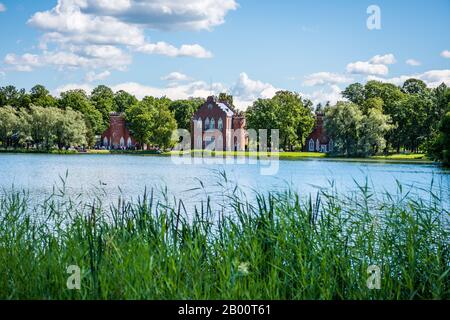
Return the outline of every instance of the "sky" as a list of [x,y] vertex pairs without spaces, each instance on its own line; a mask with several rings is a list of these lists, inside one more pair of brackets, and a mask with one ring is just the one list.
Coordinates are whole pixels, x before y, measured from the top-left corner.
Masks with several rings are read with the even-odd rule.
[[419,78],[433,88],[443,82],[450,86],[450,0],[317,0],[313,1],[289,0],[78,0],[0,0],[0,86],[13,85],[28,90],[36,84],[44,84],[55,96],[65,90],[80,88],[88,91],[100,84],[109,85],[114,91],[125,90],[140,98],[149,95],[181,99],[193,96],[203,97],[221,92],[233,93],[235,104],[243,110],[257,98],[270,98],[279,90],[293,90],[316,103],[335,102],[342,99],[340,92],[350,83],[367,81],[373,79],[400,85],[409,77]]

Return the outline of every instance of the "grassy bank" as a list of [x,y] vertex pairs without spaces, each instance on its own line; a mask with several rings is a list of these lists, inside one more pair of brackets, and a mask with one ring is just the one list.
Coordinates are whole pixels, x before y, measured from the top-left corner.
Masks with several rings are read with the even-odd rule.
[[[38,206],[33,206],[25,192],[3,191],[0,197],[0,299],[247,299],[450,299],[450,230],[448,225],[449,213],[440,206],[447,201],[434,194],[425,202],[399,191],[396,195],[374,196],[367,187],[360,187],[358,192],[345,196],[333,192],[320,194],[305,201],[289,190],[256,195],[256,200],[249,201],[235,188],[224,188],[223,196],[213,203],[206,197],[198,202],[197,209],[187,212],[182,201],[174,199],[159,200],[151,191],[133,203],[120,201],[115,206],[103,205],[98,201],[87,203],[66,197],[62,190]],[[81,269],[81,290],[67,290],[68,265],[78,265]],[[371,290],[367,288],[368,268],[373,264],[381,270],[380,290]]]
[[[194,150],[189,152],[194,156],[204,156],[251,157],[258,158],[271,156],[273,157],[277,157],[282,160],[294,160],[317,159],[325,159],[341,161],[383,162],[402,163],[434,163],[424,154],[396,154],[371,156],[366,158],[351,158],[340,156],[332,156],[324,153],[310,152],[289,152],[263,153],[244,151],[208,151]],[[0,153],[28,153],[51,154],[67,154],[71,155],[78,154],[98,154],[103,155],[116,154],[138,155],[147,156],[170,156],[179,153],[178,151],[172,151],[160,153],[153,150],[98,150],[92,149],[81,153],[77,151],[69,150],[51,150],[47,151],[43,150],[25,149],[7,149],[9,150],[0,149]]]

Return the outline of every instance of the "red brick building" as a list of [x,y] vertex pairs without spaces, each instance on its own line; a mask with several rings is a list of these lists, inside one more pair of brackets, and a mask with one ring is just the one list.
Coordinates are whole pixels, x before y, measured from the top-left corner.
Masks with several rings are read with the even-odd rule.
[[305,147],[304,151],[311,152],[324,152],[324,153],[333,151],[333,142],[331,138],[327,135],[324,126],[324,113],[319,110],[316,114],[316,121],[315,126],[313,130],[306,140]]
[[228,102],[217,100],[214,96],[209,96],[206,101],[194,114],[191,121],[191,137],[192,149],[203,149],[207,148],[217,150],[229,150],[244,151],[246,146],[246,133],[245,128],[246,124],[245,117],[234,110],[234,107],[228,105]]
[[137,143],[131,134],[127,127],[124,115],[120,113],[110,113],[110,124],[108,128],[101,136],[101,140],[100,142],[103,147],[110,149],[126,149],[135,148],[137,145]]

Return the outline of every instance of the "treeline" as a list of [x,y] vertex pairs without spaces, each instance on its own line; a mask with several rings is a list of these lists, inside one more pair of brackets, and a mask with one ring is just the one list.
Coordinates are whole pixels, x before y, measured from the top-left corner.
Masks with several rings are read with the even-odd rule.
[[[329,136],[333,139],[333,153],[348,156],[366,156],[379,153],[404,152],[425,152],[432,158],[450,164],[450,89],[444,83],[435,88],[428,88],[422,80],[409,79],[401,86],[369,80],[365,85],[358,83],[351,84],[341,93],[347,101],[342,101],[333,106],[329,105],[314,107],[311,101],[294,92],[279,90],[272,99],[257,99],[245,112],[248,129],[279,129],[281,150],[303,150],[307,138],[314,126],[314,109],[325,111],[325,127]],[[146,97],[141,100],[124,91],[113,92],[108,86],[99,85],[89,94],[82,90],[71,90],[61,93],[59,98],[53,97],[43,85],[37,85],[28,92],[9,86],[0,88],[0,148],[66,148],[72,146],[93,147],[96,141],[95,136],[100,134],[108,127],[110,112],[123,112],[133,135],[139,143],[166,149],[174,145],[172,133],[175,128],[190,129],[192,116],[205,99],[199,98],[173,101],[165,97],[160,98]],[[233,106],[233,97],[223,93],[218,97]]]
[[392,84],[375,81],[369,81],[364,85],[357,83],[351,84],[342,93],[349,102],[340,102],[336,105],[325,108],[325,126],[330,136],[334,139],[335,151],[343,155],[360,156],[371,155],[380,152],[426,152],[432,157],[449,162],[441,156],[449,150],[448,138],[449,132],[445,125],[446,114],[450,111],[450,89],[443,83],[436,88],[428,88],[423,81],[416,79],[407,79],[401,87]]
[[48,107],[46,108],[33,105],[26,109],[24,108],[17,110],[9,106],[0,108],[0,138],[3,146],[11,146],[15,148],[26,146],[27,150],[31,145],[38,149],[44,149],[48,150],[55,145],[60,149],[73,145],[82,146],[86,145],[87,129],[84,118],[80,112],[74,111],[70,108],[64,110],[54,107]]
[[[324,107],[319,104],[315,109],[325,113],[325,126],[327,134],[332,138],[334,147],[332,152],[338,155],[363,157],[379,153],[404,152],[426,152],[432,159],[441,160],[445,163],[450,163],[450,89],[443,83],[435,88],[428,88],[423,81],[416,79],[408,79],[401,87],[396,85],[377,81],[369,81],[364,85],[357,83],[351,84],[341,93],[347,101],[341,101],[332,107],[329,103]],[[285,150],[303,149],[304,144],[314,125],[314,119],[312,113],[314,109],[311,102],[294,93],[286,91],[279,91],[272,99],[258,99],[246,111],[248,127],[253,129],[276,128],[280,130],[280,146]]]
[[103,85],[97,86],[89,95],[83,90],[69,90],[61,93],[60,97],[54,97],[43,85],[36,85],[28,92],[24,89],[18,89],[13,86],[0,87],[0,148],[29,148],[44,149],[76,147],[93,147],[96,142],[95,136],[100,134],[109,126],[109,116],[111,112],[125,113],[131,131],[140,144],[154,145],[164,149],[173,146],[172,130],[178,128],[190,129],[190,117],[205,100],[198,98],[172,101],[167,98],[157,98],[149,97],[139,100],[134,96],[124,91],[113,92],[109,87]]

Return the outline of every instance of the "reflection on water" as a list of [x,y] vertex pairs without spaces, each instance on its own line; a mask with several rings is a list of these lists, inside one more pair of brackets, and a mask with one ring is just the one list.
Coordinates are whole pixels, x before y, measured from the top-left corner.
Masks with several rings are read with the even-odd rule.
[[377,192],[387,191],[393,194],[397,189],[397,180],[406,189],[410,188],[419,197],[426,197],[432,185],[435,192],[440,192],[445,199],[449,198],[450,180],[450,173],[436,165],[420,164],[402,164],[363,162],[344,162],[324,160],[280,161],[278,174],[274,176],[261,176],[259,165],[242,164],[226,165],[208,165],[204,164],[178,165],[174,164],[169,157],[138,156],[130,155],[46,155],[24,154],[0,154],[0,187],[7,189],[29,190],[31,197],[36,199],[51,194],[55,185],[61,185],[61,178],[68,174],[66,181],[66,190],[73,195],[81,194],[88,198],[100,192],[105,199],[113,202],[120,196],[130,199],[135,199],[147,189],[156,188],[161,190],[166,187],[170,195],[183,199],[186,203],[194,202],[198,194],[210,193],[213,199],[222,188],[218,183],[220,179],[217,172],[224,171],[232,184],[238,184],[241,189],[247,192],[254,190],[261,192],[291,188],[303,195],[315,194],[321,188],[329,188],[332,181],[339,192],[347,192],[356,190],[358,184],[363,184],[367,181],[370,187]]

